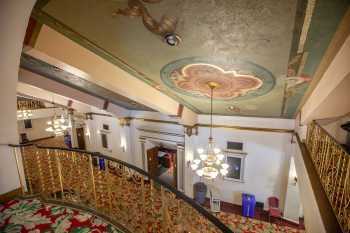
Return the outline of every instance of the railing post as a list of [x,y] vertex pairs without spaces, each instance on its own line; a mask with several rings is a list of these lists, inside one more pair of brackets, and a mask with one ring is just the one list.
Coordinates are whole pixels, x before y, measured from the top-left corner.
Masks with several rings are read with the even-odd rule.
[[51,183],[54,197],[56,200],[56,189],[55,191],[56,187],[55,189],[54,178],[52,168],[50,154],[50,150],[48,149],[46,149],[46,153],[48,158],[48,165],[50,176]]
[[96,189],[95,182],[94,171],[92,159],[92,155],[90,153],[89,156],[89,168],[92,185],[94,198],[94,205],[96,209],[97,207],[97,198]]
[[58,152],[59,151],[55,150],[55,157],[58,170],[59,181],[60,183],[61,195],[61,199],[64,200],[64,195],[63,182],[62,173],[61,164]]
[[161,186],[161,205],[162,203],[161,207],[162,219],[162,224],[163,232],[168,232],[167,230],[168,225],[167,210],[168,212],[167,207],[167,203],[165,199],[166,198],[165,195],[165,191],[163,186]]
[[143,232],[146,233],[147,233],[147,222],[145,216],[146,218],[145,213],[145,190],[144,181],[144,177],[145,176],[141,175],[141,197],[142,205],[141,216],[143,223],[144,221],[143,226]]
[[27,157],[26,159],[27,155],[23,155],[27,153],[24,153],[24,151],[25,150],[23,146],[21,153],[22,161],[23,161],[24,171],[25,180],[28,182],[28,186],[30,195],[34,194],[33,193],[32,180],[31,176],[28,171],[29,170],[28,166]]
[[22,180],[22,178],[19,165],[19,161],[18,157],[17,148],[15,147],[13,147],[14,157],[15,155],[16,164],[18,175],[19,180],[21,189],[22,196],[23,195],[25,194],[23,183]]
[[36,158],[38,169],[39,178],[40,184],[41,193],[40,194],[41,196],[44,192],[44,184],[42,170],[40,155],[39,154],[39,150],[37,150],[36,153]]
[[107,177],[106,176],[107,180],[107,188],[108,192],[109,206],[109,214],[113,213],[112,212],[112,203],[111,186],[111,180],[109,168],[109,164],[108,160],[104,159],[105,165],[105,173]]

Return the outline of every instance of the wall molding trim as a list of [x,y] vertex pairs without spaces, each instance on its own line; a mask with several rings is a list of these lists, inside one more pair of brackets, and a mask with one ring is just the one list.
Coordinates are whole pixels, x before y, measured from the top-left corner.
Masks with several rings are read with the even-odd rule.
[[149,129],[141,128],[137,128],[137,130],[149,133],[151,133],[165,135],[178,137],[182,137],[183,139],[184,135],[182,134],[174,133],[162,131]]

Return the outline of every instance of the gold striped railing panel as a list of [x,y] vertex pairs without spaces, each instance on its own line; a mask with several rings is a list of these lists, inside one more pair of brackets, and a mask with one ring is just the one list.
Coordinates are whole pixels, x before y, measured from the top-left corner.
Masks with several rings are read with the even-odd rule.
[[327,196],[343,232],[348,233],[350,232],[350,156],[343,147],[316,122],[314,120],[308,127],[306,145]]
[[34,195],[39,195],[46,200],[51,200],[76,206],[95,211],[100,214],[121,225],[130,232],[146,233],[151,232],[173,233],[194,232],[202,233],[233,232],[216,218],[183,194],[158,180],[149,176],[146,172],[129,164],[100,154],[75,150],[70,150],[59,148],[27,146],[20,149],[24,168],[27,190],[27,194]]

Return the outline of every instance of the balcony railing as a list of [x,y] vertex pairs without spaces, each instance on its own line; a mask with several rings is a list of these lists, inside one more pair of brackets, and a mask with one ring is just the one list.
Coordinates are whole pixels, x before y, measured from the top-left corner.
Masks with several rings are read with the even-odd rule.
[[93,212],[122,227],[131,232],[196,232],[200,233],[233,232],[214,216],[187,196],[155,177],[151,177],[148,173],[130,164],[101,154],[84,151],[50,147],[42,147],[31,145],[24,146],[14,146],[16,161],[22,160],[25,184],[22,184],[23,195],[37,195],[45,201],[50,201],[88,210]]
[[308,126],[306,145],[318,174],[323,187],[343,232],[348,233],[350,232],[350,156],[343,147],[316,122],[314,121]]

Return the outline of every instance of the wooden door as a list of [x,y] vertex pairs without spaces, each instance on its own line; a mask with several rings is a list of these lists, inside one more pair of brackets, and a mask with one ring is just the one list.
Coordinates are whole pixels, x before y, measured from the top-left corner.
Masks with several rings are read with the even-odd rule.
[[85,150],[86,148],[85,144],[85,140],[84,129],[82,128],[76,128],[77,140],[78,144],[78,148],[82,150]]
[[154,177],[158,175],[158,163],[159,165],[158,159],[158,155],[159,147],[155,147],[148,150],[147,151],[147,157],[148,171],[150,175]]

